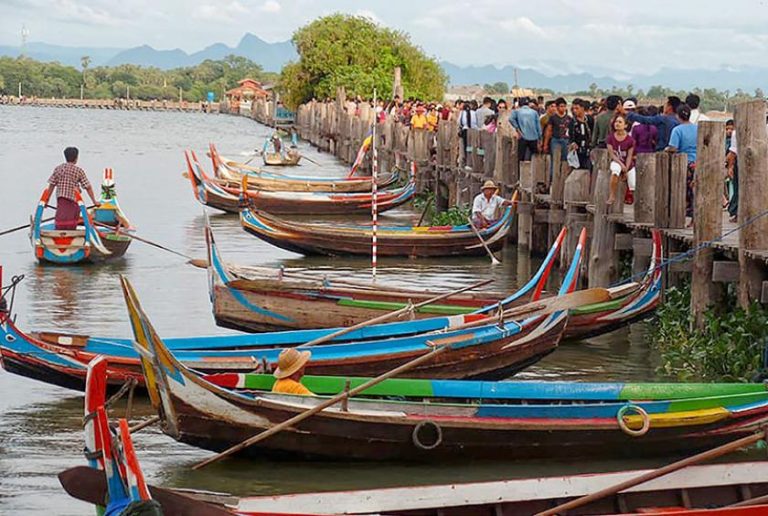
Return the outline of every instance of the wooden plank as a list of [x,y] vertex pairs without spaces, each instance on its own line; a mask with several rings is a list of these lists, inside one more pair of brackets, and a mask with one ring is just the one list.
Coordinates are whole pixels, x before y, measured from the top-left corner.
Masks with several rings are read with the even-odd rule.
[[[768,197],[768,133],[765,126],[766,108],[764,98],[736,105],[735,116],[737,133],[739,169],[739,197],[738,220],[742,222],[755,217],[763,211]],[[746,310],[753,300],[763,300],[765,291],[763,287],[766,276],[765,266],[761,262],[748,258],[741,250],[739,254],[740,271],[739,292],[739,303]],[[768,218],[762,217],[740,229],[739,249],[768,250]]]
[[[712,240],[722,235],[722,208],[719,202],[723,186],[723,164],[725,160],[725,151],[723,143],[725,139],[725,126],[724,122],[704,121],[698,125],[697,160],[695,200],[696,223],[694,227],[694,247]],[[721,304],[725,296],[725,289],[723,285],[715,282],[713,248],[705,248],[694,254],[693,261],[691,287],[691,308],[696,328],[703,329],[705,325],[704,313],[710,308]]]
[[654,225],[658,228],[665,228],[669,227],[669,177],[670,155],[665,152],[660,152],[655,154],[655,183],[657,186],[654,192]]
[[[690,273],[692,270],[692,260],[690,259],[686,259],[678,261],[674,261],[670,263],[668,268],[669,272],[678,273]],[[674,259],[679,256],[685,253],[672,251],[668,254],[670,259]]]
[[616,233],[614,241],[614,251],[634,250],[634,236],[630,233]]
[[550,219],[550,210],[545,208],[534,208],[534,224],[548,223]]
[[633,254],[636,256],[651,256],[652,250],[652,239],[648,238],[644,238],[635,237],[633,240]]
[[739,281],[739,277],[740,269],[738,261],[712,261],[712,269],[711,282],[729,283],[734,283]]
[[673,154],[670,160],[669,187],[669,228],[685,228],[686,224],[685,214],[686,212],[686,185],[687,163],[687,155],[681,153]]
[[768,304],[768,281],[763,281],[762,285],[760,302],[763,304]]

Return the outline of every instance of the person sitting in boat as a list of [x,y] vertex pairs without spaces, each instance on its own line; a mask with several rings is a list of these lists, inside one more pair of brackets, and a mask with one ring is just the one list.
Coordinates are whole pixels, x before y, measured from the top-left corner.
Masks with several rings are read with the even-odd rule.
[[311,351],[299,351],[294,348],[287,348],[282,351],[278,358],[278,367],[273,374],[277,380],[272,387],[272,392],[279,393],[306,395],[312,395],[313,393],[303,385],[300,381],[304,374],[306,364],[311,356]]
[[67,147],[64,151],[66,162],[57,166],[48,180],[49,185],[48,198],[56,189],[57,201],[55,223],[55,230],[71,230],[76,229],[79,221],[79,208],[76,198],[76,192],[81,193],[84,188],[90,197],[93,205],[98,206],[92,187],[83,169],[77,166],[79,152],[76,147]]
[[271,137],[271,141],[273,148],[274,153],[283,155],[282,154],[282,142],[280,137],[276,132],[274,133],[273,133]]
[[478,228],[484,228],[493,224],[499,217],[499,207],[505,207],[511,205],[511,201],[505,199],[497,194],[498,188],[492,180],[486,180],[482,187],[481,193],[476,196],[473,203],[472,212],[472,220],[474,225]]

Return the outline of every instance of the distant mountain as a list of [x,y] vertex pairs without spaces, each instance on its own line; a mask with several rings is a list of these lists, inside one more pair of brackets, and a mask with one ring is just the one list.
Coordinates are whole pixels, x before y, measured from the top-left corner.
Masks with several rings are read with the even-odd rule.
[[[86,55],[91,57],[91,66],[98,66],[104,64],[122,49],[118,48],[104,47],[66,47],[37,42],[27,44],[26,55],[31,58],[39,61],[48,62],[56,61],[69,66],[80,67],[80,61],[81,57]],[[20,47],[4,46],[0,46],[0,56],[18,57],[21,52]]]
[[167,69],[184,66],[194,66],[208,59],[221,59],[229,55],[234,55],[246,57],[259,64],[267,71],[279,72],[284,64],[298,56],[290,41],[269,43],[252,34],[246,33],[236,47],[230,47],[222,43],[217,43],[197,52],[189,54],[179,49],[169,50],[157,50],[147,45],[140,46],[122,51],[113,56],[106,64],[112,66],[123,64],[132,64],[157,67],[163,69]]
[[[168,69],[185,66],[193,66],[209,59],[218,60],[232,54],[246,57],[259,64],[267,71],[279,72],[284,64],[298,57],[291,41],[269,43],[250,33],[246,33],[235,48],[222,43],[216,43],[190,55],[181,49],[159,50],[147,45],[143,45],[129,49],[105,47],[68,47],[36,42],[27,45],[26,55],[33,59],[46,62],[54,61],[79,68],[81,56],[91,56],[91,67],[104,65],[111,66],[122,64],[133,64]],[[8,46],[0,46],[0,56],[18,57],[21,52],[20,47]]]
[[635,75],[603,68],[599,75],[585,72],[551,73],[555,69],[550,62],[540,67],[550,71],[546,74],[536,68],[507,66],[499,68],[491,65],[462,67],[443,61],[441,65],[448,75],[450,83],[454,85],[489,84],[496,82],[505,82],[511,86],[515,81],[515,68],[517,68],[517,78],[520,86],[532,88],[545,88],[560,92],[572,92],[589,89],[590,84],[595,83],[601,88],[606,89],[615,86],[623,87],[631,84],[636,88],[647,89],[657,84],[677,90],[690,90],[696,88],[714,88],[734,92],[738,89],[751,93],[758,88],[768,91],[768,67],[750,67],[707,69],[672,69],[664,68],[653,74],[645,75]]

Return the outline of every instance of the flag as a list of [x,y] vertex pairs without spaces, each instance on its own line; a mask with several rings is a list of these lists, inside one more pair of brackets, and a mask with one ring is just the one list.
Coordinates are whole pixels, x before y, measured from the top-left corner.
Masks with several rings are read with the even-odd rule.
[[366,155],[372,144],[373,138],[372,129],[363,141],[352,166],[348,176],[354,175],[357,169],[362,163]]

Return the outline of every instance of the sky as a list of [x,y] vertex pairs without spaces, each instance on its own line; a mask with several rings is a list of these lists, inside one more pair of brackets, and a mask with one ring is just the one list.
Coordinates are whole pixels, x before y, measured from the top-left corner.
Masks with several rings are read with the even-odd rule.
[[716,3],[693,0],[647,0],[640,2],[593,0],[439,0],[390,0],[378,2],[335,0],[0,0],[0,44],[18,46],[23,24],[29,31],[29,41],[75,46],[131,47],[146,44],[159,49],[179,48],[192,53],[218,41],[234,46],[246,31],[269,41],[288,40],[295,29],[322,15],[338,12],[367,16],[380,24],[410,33],[412,40],[432,56],[460,65],[478,64],[533,66],[543,71],[579,72],[622,71],[629,73],[651,73],[661,68],[718,68],[722,66],[768,66],[768,0],[730,0]]

